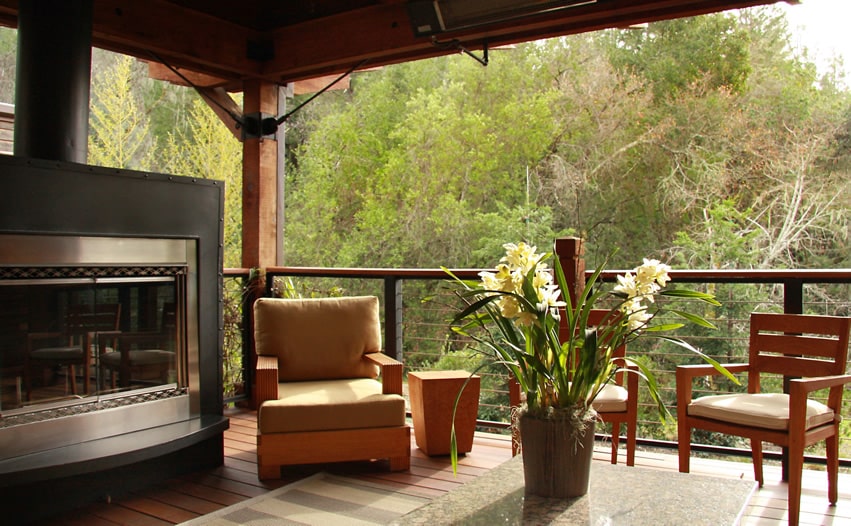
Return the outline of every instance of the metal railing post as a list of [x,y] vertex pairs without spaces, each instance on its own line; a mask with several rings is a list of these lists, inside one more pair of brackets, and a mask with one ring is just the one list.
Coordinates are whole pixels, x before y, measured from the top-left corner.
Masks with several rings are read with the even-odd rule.
[[402,325],[403,311],[402,313],[403,301],[401,280],[395,277],[387,277],[383,279],[384,285],[384,312],[385,316],[384,333],[384,339],[385,353],[395,359],[400,359],[402,352]]

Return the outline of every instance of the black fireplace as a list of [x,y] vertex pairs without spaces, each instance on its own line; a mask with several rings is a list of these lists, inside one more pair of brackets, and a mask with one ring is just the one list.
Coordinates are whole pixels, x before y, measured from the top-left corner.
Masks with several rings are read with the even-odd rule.
[[[228,420],[222,416],[221,291],[223,186],[219,182],[158,174],[105,169],[69,163],[0,156],[0,345],[0,496],[5,516],[28,520],[53,511],[108,497],[181,472],[222,464],[222,435]],[[51,497],[45,507],[44,491],[49,488]]]

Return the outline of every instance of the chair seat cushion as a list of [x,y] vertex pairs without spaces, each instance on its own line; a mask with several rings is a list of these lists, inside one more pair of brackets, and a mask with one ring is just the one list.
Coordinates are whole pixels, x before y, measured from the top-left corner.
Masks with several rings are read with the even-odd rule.
[[84,356],[83,350],[81,346],[65,346],[59,347],[42,348],[34,350],[30,353],[30,357],[37,360],[77,360],[82,361]]
[[365,378],[351,379],[278,383],[278,400],[270,400],[263,403],[258,413],[258,426],[260,434],[401,426],[405,424],[405,402],[402,396],[394,394],[382,394],[382,386],[379,381]]
[[[689,405],[687,410],[689,415],[754,427],[776,430],[787,430],[789,425],[789,395],[781,393],[759,393],[757,394],[738,394],[707,396],[695,400]],[[807,400],[807,429],[834,421],[834,412],[824,404],[813,400]]]
[[593,401],[592,406],[595,411],[604,413],[609,412],[625,412],[627,409],[628,391],[623,387],[615,384],[607,384]]
[[[169,363],[176,357],[174,352],[156,349],[148,349],[146,350],[136,350],[128,351],[128,362],[130,366],[157,365],[164,365]],[[107,367],[119,367],[121,364],[121,357],[122,353],[118,351],[104,353],[100,358],[100,362]]]

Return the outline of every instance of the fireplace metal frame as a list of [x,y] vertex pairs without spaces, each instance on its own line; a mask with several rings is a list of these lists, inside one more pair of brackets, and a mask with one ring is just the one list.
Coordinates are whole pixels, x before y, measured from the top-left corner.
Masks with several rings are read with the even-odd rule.
[[[90,238],[102,243],[127,238],[143,244],[149,239],[191,240],[195,253],[186,256],[195,260],[197,273],[188,280],[195,283],[198,299],[192,314],[197,321],[197,360],[186,365],[198,374],[189,374],[188,395],[166,402],[182,421],[127,432],[0,460],[0,506],[33,519],[55,510],[95,500],[117,490],[115,480],[121,480],[121,488],[129,491],[156,480],[223,462],[223,433],[229,422],[223,415],[222,364],[222,246],[224,186],[221,182],[188,177],[94,167],[85,165],[0,155],[0,234],[7,236],[57,236],[69,239]],[[95,250],[90,261],[106,265],[109,258]],[[108,409],[131,418],[129,411],[144,410],[145,402],[137,409]],[[47,490],[52,496],[49,503],[40,498]]]

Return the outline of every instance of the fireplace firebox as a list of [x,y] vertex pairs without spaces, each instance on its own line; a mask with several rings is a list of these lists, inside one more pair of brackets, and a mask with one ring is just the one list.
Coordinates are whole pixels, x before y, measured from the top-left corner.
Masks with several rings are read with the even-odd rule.
[[[198,179],[0,156],[0,357],[0,500],[6,516],[28,520],[147,484],[158,479],[194,469],[222,464],[222,435],[228,420],[222,416],[221,329],[221,244],[223,184]],[[40,496],[47,487],[52,497],[46,506]]]

